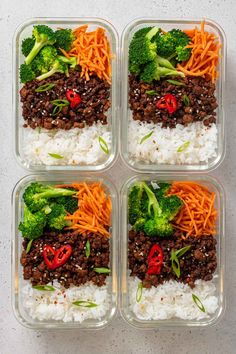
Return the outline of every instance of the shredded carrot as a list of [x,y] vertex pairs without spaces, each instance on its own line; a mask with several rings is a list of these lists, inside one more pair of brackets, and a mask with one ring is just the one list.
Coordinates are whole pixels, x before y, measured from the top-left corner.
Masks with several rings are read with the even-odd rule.
[[217,212],[214,207],[215,199],[215,193],[209,191],[207,187],[203,185],[199,184],[195,182],[185,181],[177,181],[172,184],[171,189],[169,194],[179,196],[182,200],[184,204],[180,211],[176,217],[173,222],[173,226],[178,230],[184,231],[183,237],[187,238],[190,236],[195,236],[199,237],[203,235],[214,235],[216,232],[216,224]]
[[110,236],[109,228],[111,224],[111,214],[112,206],[110,196],[107,195],[102,184],[98,182],[92,183],[87,183],[85,182],[81,183],[73,182],[75,183],[58,185],[57,184],[56,188],[73,188],[78,191],[75,196],[78,200],[78,208],[73,215],[68,214],[65,219],[71,221],[71,225],[65,228],[78,231],[80,234],[85,235],[92,233],[98,234],[106,237]]
[[63,54],[67,57],[77,57],[77,64],[81,66],[81,77],[85,77],[86,80],[89,81],[91,75],[96,74],[100,78],[107,81],[109,83],[111,83],[111,61],[112,57],[109,40],[108,39],[103,28],[99,27],[94,31],[87,32],[88,28],[86,24],[73,30],[73,34],[75,35],[75,39],[69,52],[61,50]]
[[177,70],[182,71],[185,75],[194,76],[198,76],[209,77],[213,83],[218,75],[217,68],[220,52],[221,45],[219,42],[219,38],[212,33],[205,31],[205,21],[202,21],[200,31],[196,26],[194,30],[187,30],[183,31],[191,38],[191,43],[185,47],[192,49],[190,59],[184,63],[177,65]]

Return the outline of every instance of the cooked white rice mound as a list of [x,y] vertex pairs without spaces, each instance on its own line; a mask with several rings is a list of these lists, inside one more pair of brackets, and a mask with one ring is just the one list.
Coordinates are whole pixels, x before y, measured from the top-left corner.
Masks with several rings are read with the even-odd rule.
[[[208,315],[215,313],[218,307],[218,300],[216,294],[216,288],[213,281],[209,281],[197,280],[195,283],[195,288],[191,289],[189,285],[172,280],[168,281],[157,287],[152,287],[148,289],[143,288],[142,293],[141,301],[137,303],[136,298],[137,288],[140,281],[137,277],[130,277],[129,284],[130,288],[129,292],[130,296],[130,310],[136,315],[138,319],[145,320],[163,320],[175,318],[178,318],[186,320],[199,320],[210,317]],[[203,312],[197,307],[192,298],[192,294],[195,294],[201,301],[205,308],[206,312]]]
[[[178,123],[174,129],[166,128],[161,128],[161,124],[156,124],[131,120],[130,118],[128,138],[129,143],[128,147],[130,156],[132,160],[145,163],[160,164],[175,164],[179,165],[184,164],[193,164],[206,163],[211,159],[217,157],[217,127],[213,123],[211,127],[207,127],[201,122],[197,122],[184,126]],[[153,131],[152,135],[140,144],[141,140]],[[178,149],[184,151],[178,152]]]
[[[29,164],[34,165],[93,165],[101,163],[107,160],[108,156],[101,148],[98,138],[102,137],[108,145],[109,152],[111,147],[111,134],[108,130],[108,126],[97,123],[90,127],[88,126],[82,129],[76,128],[68,130],[53,130],[24,128],[23,131],[22,143],[23,149],[23,157]],[[58,159],[50,156],[49,153],[59,155],[64,157]]]
[[[53,320],[67,322],[71,322],[75,321],[80,323],[87,319],[96,319],[101,320],[107,313],[110,309],[111,305],[111,296],[108,291],[108,284],[101,287],[99,287],[90,282],[87,283],[78,287],[73,286],[68,289],[63,288],[59,283],[55,282],[52,284],[56,291],[40,291],[32,288],[31,284],[28,282],[22,287],[22,299],[23,305],[31,318],[43,321]],[[78,300],[84,300],[96,303],[99,306],[90,308],[73,305],[72,302],[77,301]]]

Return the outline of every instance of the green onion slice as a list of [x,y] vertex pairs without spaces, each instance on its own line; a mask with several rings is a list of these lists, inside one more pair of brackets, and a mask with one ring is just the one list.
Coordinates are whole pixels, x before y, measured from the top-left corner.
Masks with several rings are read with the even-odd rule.
[[142,297],[143,286],[142,282],[139,282],[137,289],[136,296],[136,301],[137,303],[141,301]]
[[166,80],[166,81],[174,85],[179,86],[186,86],[186,84],[182,82],[175,80],[170,79]]
[[179,147],[177,150],[178,153],[185,151],[189,146],[190,145],[190,141],[187,141],[180,146]]
[[194,294],[192,294],[192,298],[197,307],[203,312],[205,313],[206,311],[204,306],[198,296]]
[[189,106],[190,105],[190,101],[189,97],[185,94],[183,97],[183,102],[185,106]]
[[48,84],[44,84],[35,89],[35,92],[44,92],[52,89],[55,85],[54,83],[46,83]]
[[101,149],[105,152],[103,153],[109,154],[109,149],[106,141],[100,136],[98,138]]
[[26,252],[27,253],[29,253],[30,250],[32,245],[33,240],[30,240],[27,245]]
[[69,101],[65,99],[58,99],[51,101],[52,104],[58,106],[63,106],[61,107],[69,105]]
[[176,250],[172,250],[171,253],[171,258],[170,256],[171,261],[171,265],[172,269],[178,278],[179,278],[181,273],[179,261],[179,258],[183,256],[191,247],[191,245],[190,245],[188,246],[187,246],[175,251]]
[[52,116],[56,116],[57,115],[61,112],[62,108],[62,106],[55,106],[53,109]]
[[72,304],[77,306],[91,308],[99,306],[95,303],[91,301],[81,300],[76,301],[72,302]]
[[52,153],[48,153],[48,155],[56,159],[63,159],[64,157],[58,154]]
[[85,254],[87,258],[90,256],[90,242],[88,239],[85,246]]
[[103,274],[108,274],[112,271],[110,269],[103,267],[99,268],[93,268],[93,269],[96,273]]
[[55,291],[55,288],[49,285],[36,285],[32,287],[34,288],[34,289],[42,291]]
[[152,96],[157,95],[157,92],[154,90],[147,90],[145,93],[148,95]]
[[151,132],[150,132],[141,139],[140,144],[141,144],[145,141],[152,136],[153,132],[152,130]]

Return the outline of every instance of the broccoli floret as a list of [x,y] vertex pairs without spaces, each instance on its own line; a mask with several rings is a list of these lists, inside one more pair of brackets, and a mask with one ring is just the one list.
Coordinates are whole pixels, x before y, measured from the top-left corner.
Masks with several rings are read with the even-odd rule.
[[34,46],[35,42],[34,38],[30,37],[27,37],[29,38],[25,38],[22,42],[21,47],[22,54],[26,57],[27,57]]
[[20,79],[21,83],[25,83],[31,81],[35,79],[36,75],[33,69],[32,69],[31,65],[22,64],[20,67]]
[[141,80],[148,83],[152,82],[154,80],[160,80],[160,78],[168,76],[179,76],[184,77],[184,74],[181,72],[176,70],[168,60],[157,56],[154,60],[146,65],[140,77]]
[[23,199],[25,203],[30,210],[30,211],[35,212],[41,210],[49,204],[48,199],[53,198],[55,198],[63,196],[71,196],[77,192],[66,189],[61,188],[57,188],[47,185],[43,185],[37,182],[34,182],[29,185],[26,189],[23,195]]
[[72,44],[75,39],[75,37],[71,29],[59,29],[61,30],[57,30],[55,33],[56,40],[55,47],[59,49],[60,48],[66,50],[64,51],[69,51],[71,48]]
[[161,198],[160,196],[159,203],[161,208],[163,212],[163,215],[170,221],[174,219],[174,218],[178,213],[183,204],[183,202],[178,196],[174,195],[167,197],[162,196]]
[[58,56],[58,59],[63,62],[67,64],[72,68],[75,68],[77,65],[77,61],[76,57],[72,57],[69,59],[64,56]]
[[158,201],[160,197],[162,197],[166,195],[168,192],[171,186],[171,184],[166,182],[158,182],[157,184],[159,188],[153,189],[153,191]]
[[142,37],[142,38],[147,35],[149,31],[151,31],[153,27],[144,27],[135,32],[132,39],[136,39]]
[[59,204],[52,204],[54,205],[50,205],[50,206],[52,210],[48,215],[47,220],[47,224],[50,229],[54,229],[61,230],[67,225],[67,221],[65,220],[66,214],[67,216],[66,211],[63,205]]
[[65,197],[60,197],[56,198],[57,205],[58,204],[63,205],[63,206],[68,213],[73,214],[78,208],[78,199],[72,196],[67,196]]
[[137,222],[138,219],[143,217],[143,214],[141,210],[142,206],[143,188],[142,184],[138,183],[133,186],[130,191],[128,201],[129,218],[129,222],[132,226],[133,225]]
[[182,31],[178,29],[172,29],[172,30],[164,34],[155,37],[156,42],[157,46],[157,52],[159,55],[169,59],[169,60],[173,58],[180,62],[188,60],[191,54],[191,49],[189,48],[185,48],[189,43],[191,41],[187,34],[186,34]]
[[174,231],[173,226],[169,223],[165,217],[158,217],[160,218],[150,219],[145,223],[144,228],[144,232],[149,236],[153,236],[168,237],[172,236],[172,235]]
[[22,233],[23,237],[33,240],[38,238],[43,234],[43,230],[46,224],[46,217],[44,211],[38,211],[35,213],[31,213],[31,212],[27,206],[25,204],[24,209],[24,219],[22,223],[21,221],[18,228]]
[[68,66],[63,62],[57,58],[54,62],[51,68],[48,72],[44,73],[41,75],[37,77],[37,80],[41,81],[53,75],[58,72],[61,73],[65,73],[68,77]]
[[33,37],[35,41],[34,45],[30,52],[27,56],[25,60],[25,62],[28,66],[30,64],[42,48],[47,45],[52,45],[54,44],[56,40],[55,35],[52,29],[45,25],[36,25],[38,26],[34,26],[33,33]]
[[39,54],[39,58],[41,58],[44,63],[44,64],[48,69],[51,68],[51,67],[55,61],[55,60],[57,57],[57,50],[52,46],[51,45],[47,45],[41,50]]
[[159,29],[160,28],[154,27],[147,32],[147,34],[143,29],[142,34],[141,34],[134,36],[132,40],[131,41],[129,48],[129,61],[130,65],[140,65],[150,62],[148,61],[153,61],[156,56],[156,44],[151,42],[151,39],[155,36]]

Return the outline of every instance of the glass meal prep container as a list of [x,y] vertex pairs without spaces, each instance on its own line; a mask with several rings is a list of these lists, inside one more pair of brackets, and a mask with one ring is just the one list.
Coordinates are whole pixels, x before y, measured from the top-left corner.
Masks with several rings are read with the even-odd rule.
[[[51,171],[66,170],[93,171],[104,170],[113,164],[117,156],[118,147],[117,122],[117,114],[119,97],[118,80],[117,76],[119,63],[118,52],[118,35],[113,25],[104,19],[96,18],[78,18],[33,18],[21,24],[16,30],[13,41],[13,108],[14,150],[16,158],[20,165],[28,170],[35,171]],[[111,79],[110,97],[111,107],[105,113],[107,117],[108,124],[106,129],[100,124],[95,133],[90,132],[91,135],[88,139],[88,129],[86,125],[87,132],[81,138],[82,149],[86,152],[92,151],[86,158],[79,157],[75,154],[70,156],[64,156],[59,152],[62,143],[58,137],[52,134],[49,138],[46,134],[42,138],[44,143],[37,144],[33,141],[39,138],[32,138],[33,151],[29,153],[29,149],[26,148],[25,143],[30,140],[30,134],[26,135],[26,130],[31,129],[31,136],[33,133],[31,128],[23,128],[24,120],[22,116],[22,104],[20,101],[20,90],[24,84],[20,84],[19,71],[19,67],[24,62],[24,58],[21,52],[21,46],[22,40],[32,35],[33,26],[40,24],[47,25],[54,30],[61,28],[73,28],[88,24],[88,32],[100,27],[105,30],[105,33],[109,41],[112,55],[111,61],[112,81]],[[64,136],[65,154],[73,148]],[[59,129],[61,138],[61,132],[65,132],[69,133],[68,140],[72,139],[72,129],[68,130]],[[46,142],[49,143],[48,148],[56,151],[43,152]],[[45,133],[45,129],[37,129],[39,134]],[[94,141],[95,139],[93,134],[99,135],[98,139],[99,143]],[[51,145],[51,137],[54,136],[54,146]],[[80,134],[83,134],[83,129],[80,129]],[[73,139],[75,146],[77,146],[77,142]],[[99,140],[106,135],[105,139]],[[63,162],[64,157],[68,160]],[[49,130],[50,134],[54,130]],[[91,126],[95,129],[95,125]],[[52,155],[60,155],[58,157]]]
[[[82,329],[99,329],[104,327],[109,324],[116,314],[118,298],[118,196],[117,191],[113,184],[108,180],[102,177],[78,176],[72,174],[69,177],[64,174],[58,174],[53,176],[45,175],[29,175],[20,180],[15,187],[12,196],[12,214],[13,218],[12,227],[12,304],[15,316],[20,323],[27,327],[37,329],[51,328],[58,329],[71,329],[75,328]],[[70,183],[75,182],[81,182],[85,181],[89,183],[94,182],[101,182],[106,192],[110,195],[112,204],[111,223],[110,231],[111,235],[109,240],[110,254],[109,267],[111,271],[110,275],[106,277],[106,300],[109,300],[108,305],[99,318],[86,318],[81,323],[74,321],[63,322],[62,320],[45,319],[41,320],[32,318],[29,313],[29,307],[24,306],[25,302],[29,303],[29,298],[26,300],[24,290],[26,283],[30,286],[32,291],[32,286],[30,282],[23,279],[23,268],[20,262],[21,254],[23,249],[22,242],[24,240],[21,233],[18,229],[19,222],[23,219],[23,209],[24,203],[22,198],[25,188],[33,182],[39,182],[43,184],[57,184]],[[99,291],[100,287],[96,286],[95,292]],[[40,293],[48,293],[45,290]],[[87,310],[93,311],[93,308]],[[60,302],[60,298],[56,303]],[[55,293],[55,290],[50,293]],[[100,292],[99,296],[102,296]]]
[[[121,194],[121,233],[122,237],[121,242],[121,264],[122,266],[120,278],[121,298],[121,312],[122,316],[129,324],[139,328],[153,329],[175,327],[189,327],[187,326],[199,327],[208,326],[216,323],[223,314],[225,306],[224,280],[225,262],[225,197],[223,188],[216,179],[206,176],[168,173],[170,174],[165,174],[141,175],[130,178],[123,186]],[[174,296],[187,296],[186,294],[180,295],[182,289],[178,290],[169,289],[168,292],[173,298],[167,299],[162,289],[162,285],[158,285],[160,293],[158,300],[153,300],[151,293],[143,295],[144,287],[140,290],[136,278],[135,289],[133,285],[134,276],[131,276],[129,267],[128,258],[129,232],[132,228],[128,223],[128,194],[130,189],[135,183],[140,181],[151,182],[151,181],[160,182],[189,181],[199,182],[202,185],[206,186],[210,191],[215,193],[215,207],[217,211],[216,235],[217,245],[216,244],[217,266],[212,281],[215,287],[215,293],[218,303],[214,313],[208,313],[208,318],[200,318],[192,320],[175,317],[167,319],[164,318],[156,320],[152,319],[144,319],[146,315],[153,313],[154,309],[148,307],[148,303],[152,306],[153,301],[164,300],[167,306],[174,298]],[[163,307],[159,306],[158,314],[168,313],[167,308],[163,309]],[[185,309],[182,301],[183,309],[179,308],[177,312],[184,311],[183,313],[188,315],[190,309]],[[150,291],[158,289],[152,286]],[[194,293],[194,287],[191,292]],[[181,287],[183,283],[179,283]],[[145,314],[142,319],[143,312]]]
[[[176,28],[182,30],[194,28],[196,25],[200,29],[201,20],[184,20],[180,19],[166,20],[161,20],[153,18],[141,18],[133,21],[128,24],[124,30],[122,36],[122,50],[121,54],[122,62],[122,94],[121,98],[122,102],[121,145],[121,154],[124,161],[134,170],[138,172],[168,171],[183,171],[187,170],[198,171],[208,171],[214,169],[220,164],[224,157],[225,151],[224,105],[225,83],[226,51],[226,38],[223,29],[216,23],[209,19],[205,19],[205,30],[214,34],[218,37],[221,44],[220,55],[218,66],[219,77],[217,78],[215,95],[219,106],[216,110],[216,121],[217,129],[216,148],[215,153],[210,155],[209,159],[196,164],[188,160],[189,156],[183,161],[176,163],[173,157],[171,163],[158,163],[150,161],[156,161],[152,156],[156,147],[153,144],[153,150],[149,152],[149,160],[145,162],[145,157],[138,158],[138,154],[134,155],[134,146],[132,146],[132,155],[130,149],[130,141],[134,144],[134,137],[129,138],[129,120],[132,119],[132,112],[129,107],[129,82],[128,78],[129,74],[128,64],[129,52],[129,45],[135,32],[145,27],[156,26],[166,31]],[[142,140],[140,137],[140,143],[145,150],[144,141],[145,139],[155,140],[158,145],[158,131],[155,135],[144,133]],[[132,131],[138,136],[138,127],[133,127]],[[142,149],[137,144],[136,151]],[[158,156],[165,162],[166,156],[163,158]],[[189,138],[189,143],[193,139]],[[165,144],[168,144],[167,139]]]

